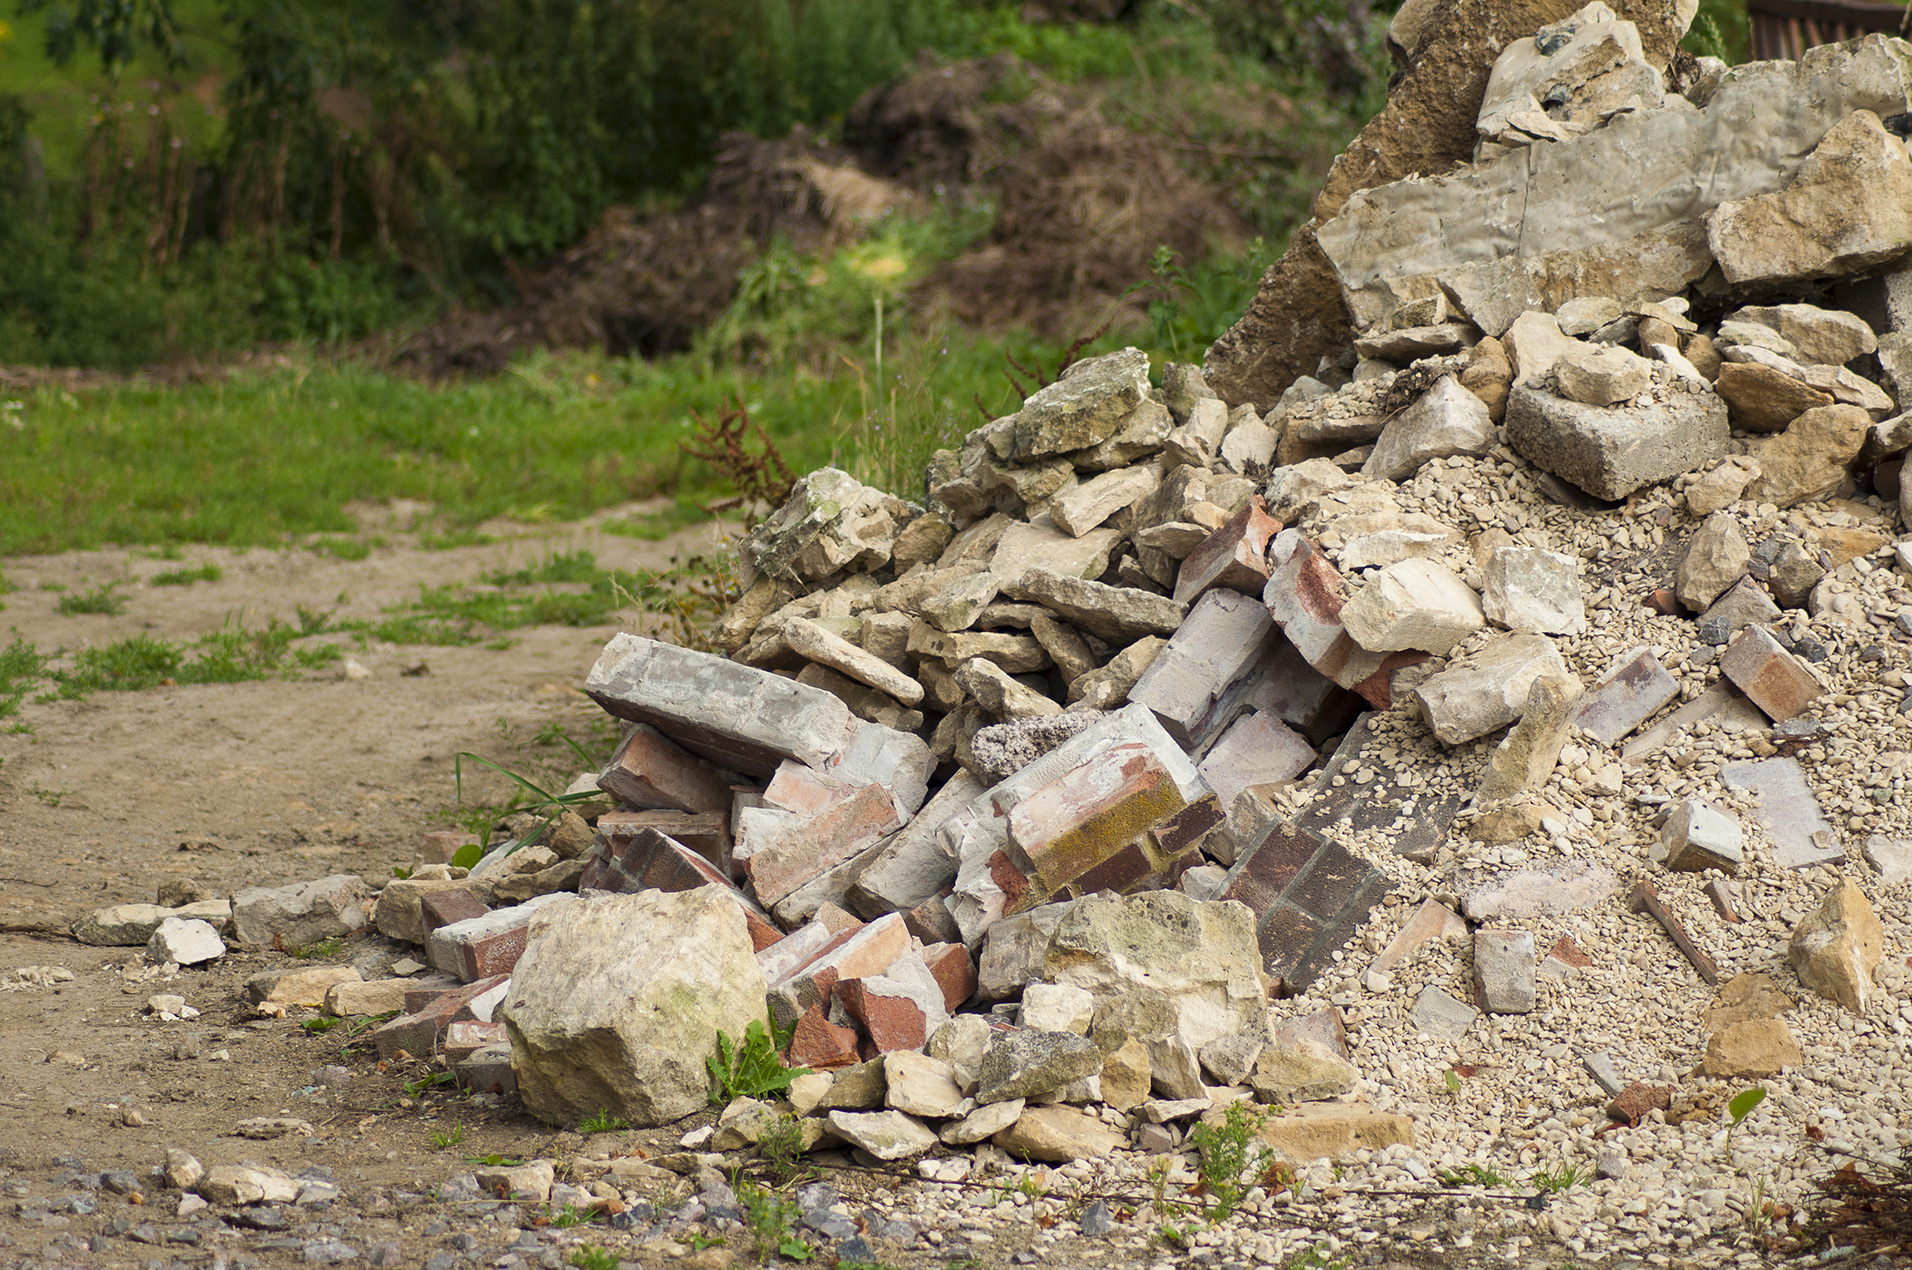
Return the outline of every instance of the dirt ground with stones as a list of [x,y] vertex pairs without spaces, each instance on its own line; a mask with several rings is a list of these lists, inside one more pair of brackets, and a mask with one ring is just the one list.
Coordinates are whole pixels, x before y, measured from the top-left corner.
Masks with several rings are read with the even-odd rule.
[[[260,1020],[244,998],[247,977],[299,963],[286,953],[234,951],[211,965],[164,974],[135,949],[84,947],[66,932],[80,914],[110,904],[151,901],[162,881],[189,876],[220,893],[350,871],[374,881],[412,859],[418,833],[445,827],[455,753],[469,749],[518,768],[570,773],[531,738],[554,722],[589,744],[601,713],[575,691],[608,636],[625,627],[520,629],[510,650],[373,646],[351,651],[373,677],[348,682],[335,666],[291,680],[165,688],[25,705],[18,720],[32,729],[0,738],[0,979],[29,967],[62,967],[72,978],[0,992],[0,1263],[12,1266],[281,1266],[350,1256],[358,1263],[443,1267],[563,1264],[579,1244],[597,1243],[640,1265],[750,1263],[746,1237],[704,1249],[592,1227],[558,1228],[544,1206],[435,1199],[438,1188],[488,1156],[553,1159],[587,1182],[615,1158],[666,1154],[712,1115],[653,1131],[584,1136],[539,1124],[515,1101],[405,1087],[435,1071],[430,1062],[383,1064],[337,1029],[307,1032],[313,1009]],[[44,582],[86,587],[179,566],[122,550],[8,559],[5,623],[38,647],[71,649],[137,632],[188,640],[241,613],[254,626],[307,605],[370,617],[432,585],[558,550],[590,549],[606,567],[656,567],[712,547],[708,529],[646,544],[582,526],[447,552],[392,546],[354,563],[302,551],[189,549],[187,560],[219,563],[223,579],[187,587],[128,586],[124,615],[62,616]],[[825,1156],[819,1173],[855,1215],[870,1202],[913,1215],[924,1237],[878,1247],[883,1265],[1045,1263],[1073,1242],[1082,1264],[1219,1264],[1212,1249],[1174,1250],[1160,1240],[1140,1180],[1038,1172],[1024,1194],[1016,1168],[957,1187],[837,1167]],[[1468,1251],[1417,1252],[1431,1231],[1515,1221],[1535,1265],[1568,1259],[1513,1192],[1501,1198],[1415,1197],[1409,1219],[1365,1220],[1362,1198],[1329,1186],[1311,1203],[1235,1220],[1300,1250],[1345,1237],[1364,1262],[1467,1265]],[[174,1148],[203,1163],[275,1167],[311,1183],[301,1203],[278,1209],[199,1209],[153,1175]],[[1109,1241],[1077,1241],[1073,1218],[1094,1194],[1128,1217]],[[409,950],[366,930],[334,959],[380,969]],[[312,1126],[268,1141],[237,1136],[238,1123],[258,1117],[299,1119]],[[147,1003],[161,993],[181,996],[198,1017],[161,1020]],[[660,1205],[683,1202],[694,1183],[672,1178],[644,1186]]]

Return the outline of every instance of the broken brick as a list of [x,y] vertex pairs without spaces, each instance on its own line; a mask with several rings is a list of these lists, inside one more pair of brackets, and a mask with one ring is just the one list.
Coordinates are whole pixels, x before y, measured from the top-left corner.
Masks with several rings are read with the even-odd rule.
[[1718,970],[1712,958],[1697,946],[1676,916],[1665,905],[1650,880],[1641,879],[1635,886],[1628,899],[1628,910],[1635,913],[1646,912],[1655,918],[1705,982],[1712,986],[1718,983]]
[[859,1036],[855,1028],[840,1026],[831,1022],[820,1004],[812,1004],[796,1024],[786,1056],[790,1065],[826,1070],[850,1066],[860,1061]]
[[452,830],[434,830],[420,833],[417,851],[417,859],[424,864],[448,864],[457,851],[467,846],[481,846],[478,836],[474,833]]
[[532,898],[524,903],[438,928],[429,937],[427,958],[433,967],[469,983],[477,979],[509,973],[525,950],[531,918],[537,909],[551,903],[575,902],[577,896],[561,892]]
[[597,839],[613,855],[621,855],[631,840],[647,832],[663,834],[709,861],[720,876],[728,877],[731,872],[732,833],[727,811],[688,813],[662,809],[637,811],[616,811],[603,814],[596,824]]
[[1719,660],[1721,673],[1776,722],[1783,722],[1796,716],[1825,690],[1806,664],[1784,648],[1770,632],[1760,625],[1747,627],[1735,636]]
[[959,942],[926,945],[921,951],[921,955],[931,974],[942,988],[946,1009],[952,1014],[975,993],[977,985],[976,967],[966,947]]
[[1267,513],[1261,495],[1255,495],[1234,515],[1182,560],[1172,598],[1180,603],[1192,603],[1205,592],[1220,587],[1259,597],[1267,582],[1268,568],[1266,553],[1268,541],[1283,528],[1280,522]]
[[504,1023],[498,1022],[484,1022],[472,1019],[454,1021],[447,1025],[441,1041],[443,1055],[447,1063],[454,1066],[480,1048],[493,1044],[508,1044],[508,1037]]
[[1626,1087],[1606,1108],[1607,1115],[1614,1120],[1637,1126],[1654,1110],[1664,1111],[1670,1108],[1674,1090],[1672,1086],[1656,1085],[1634,1082]]
[[1367,919],[1372,907],[1390,890],[1387,876],[1341,846],[1297,826],[1276,820],[1230,869],[1221,898],[1241,901],[1256,914],[1259,947],[1273,990],[1284,997],[1305,990],[1327,967],[1334,951],[1342,946]]
[[426,893],[421,899],[420,909],[424,933],[427,938],[440,927],[481,916],[491,910],[466,887]]
[[1227,589],[1207,593],[1194,603],[1187,618],[1131,689],[1128,700],[1148,706],[1173,738],[1187,750],[1196,751],[1207,745],[1231,720],[1239,688],[1256,673],[1264,659],[1272,658],[1280,637],[1266,607],[1253,598]]
[[646,724],[633,724],[598,777],[599,789],[631,807],[672,809],[690,813],[724,812],[730,808],[731,796],[728,780]]
[[891,792],[879,783],[859,787],[851,796],[812,817],[786,827],[782,835],[750,856],[745,864],[759,903],[772,906],[836,865],[849,859],[901,825]]
[[381,1059],[389,1059],[402,1050],[416,1057],[430,1056],[451,1023],[475,1018],[470,1007],[473,1001],[507,982],[508,976],[500,974],[470,982],[458,989],[440,993],[421,1008],[392,1020],[375,1030],[371,1037]]

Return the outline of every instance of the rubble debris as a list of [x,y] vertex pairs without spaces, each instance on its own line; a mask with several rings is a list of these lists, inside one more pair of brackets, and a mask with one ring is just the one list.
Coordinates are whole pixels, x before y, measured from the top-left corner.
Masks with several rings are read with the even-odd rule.
[[1822,902],[1796,926],[1789,941],[1787,959],[1803,984],[1857,1014],[1865,1014],[1876,991],[1872,976],[1883,956],[1883,928],[1864,892],[1849,879],[1841,879],[1826,895]]
[[1642,879],[1635,884],[1628,900],[1629,911],[1648,913],[1659,923],[1703,980],[1710,985],[1718,983],[1718,971],[1713,959],[1694,942],[1679,919],[1666,906],[1650,880]]

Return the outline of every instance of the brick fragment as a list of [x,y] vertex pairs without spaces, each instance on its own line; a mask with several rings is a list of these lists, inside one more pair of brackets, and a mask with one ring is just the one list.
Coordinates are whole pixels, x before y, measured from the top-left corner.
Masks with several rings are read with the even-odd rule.
[[1702,889],[1720,917],[1726,922],[1736,924],[1743,920],[1737,911],[1731,891],[1731,884],[1722,878],[1715,878],[1708,881]]
[[454,1022],[473,1019],[472,1002],[509,981],[507,975],[499,974],[476,980],[456,989],[440,993],[417,1010],[394,1019],[371,1033],[375,1048],[382,1059],[389,1059],[402,1050],[416,1057],[427,1057],[434,1051],[449,1025]]
[[447,1063],[454,1066],[477,1050],[491,1044],[509,1044],[507,1030],[503,1022],[484,1022],[474,1019],[454,1021],[448,1024],[442,1038],[442,1050]]
[[816,952],[769,984],[771,1013],[781,1027],[799,1019],[811,1005],[826,1004],[834,986],[842,979],[882,976],[908,949],[908,935],[900,915],[891,914],[856,929],[833,934]]
[[612,854],[621,854],[630,841],[647,832],[665,835],[708,860],[721,877],[731,874],[732,829],[728,811],[689,813],[663,809],[637,811],[616,811],[603,814],[596,825],[597,841],[605,845]]
[[1583,696],[1574,713],[1573,724],[1604,745],[1614,745],[1678,695],[1678,685],[1650,650],[1644,646],[1621,653]]
[[424,864],[449,863],[453,855],[464,846],[481,846],[477,834],[453,830],[423,831],[419,836],[417,851],[417,859]]
[[598,788],[631,807],[672,809],[688,813],[727,812],[731,801],[728,779],[676,745],[648,724],[633,724],[598,777]]
[[921,950],[921,955],[931,974],[942,988],[946,1009],[952,1014],[975,993],[977,985],[976,967],[966,947],[959,942],[929,944]]
[[1339,845],[1299,826],[1276,820],[1229,871],[1221,898],[1244,902],[1257,916],[1258,942],[1272,990],[1283,997],[1303,991],[1321,974],[1333,955],[1367,919],[1372,907],[1389,891],[1388,877]]
[[431,935],[427,946],[429,964],[468,983],[486,977],[508,974],[525,950],[531,916],[545,904],[574,902],[577,896],[563,892],[531,898],[524,903],[438,928]]
[[1262,598],[1278,626],[1310,665],[1342,687],[1351,689],[1376,674],[1386,656],[1363,650],[1345,630],[1339,616],[1348,596],[1342,577],[1318,546],[1294,529],[1284,529],[1269,544],[1270,574]]
[[830,1070],[850,1066],[860,1061],[859,1036],[855,1028],[840,1026],[831,1022],[820,1004],[812,1004],[798,1021],[786,1056],[790,1065],[807,1067],[817,1070]]
[[1674,1091],[1672,1086],[1656,1085],[1634,1082],[1626,1087],[1606,1108],[1609,1118],[1636,1126],[1652,1111],[1669,1109]]
[[473,1093],[486,1093],[501,1097],[511,1096],[517,1092],[516,1074],[511,1064],[510,1046],[493,1044],[475,1051],[458,1064],[455,1070],[461,1084]]
[[890,790],[872,783],[859,788],[850,797],[801,822],[786,826],[782,837],[754,852],[746,866],[759,902],[771,906],[836,865],[844,862],[901,825]]
[[1630,912],[1647,912],[1658,921],[1703,980],[1711,986],[1719,982],[1716,964],[1691,938],[1680,921],[1666,906],[1650,881],[1643,879],[1635,884],[1627,904]]
[[481,916],[491,910],[466,887],[430,892],[421,898],[420,909],[424,935],[428,939],[431,933],[443,926]]
[[947,891],[929,899],[904,914],[906,929],[911,936],[926,944],[962,942],[962,932],[947,906]]
[[1783,722],[1796,716],[1825,691],[1823,686],[1805,663],[1784,648],[1767,629],[1756,625],[1747,627],[1734,638],[1720,658],[1721,672],[1775,722]]
[[1173,597],[1177,602],[1191,603],[1210,589],[1224,588],[1259,597],[1268,580],[1267,544],[1282,528],[1281,522],[1268,514],[1261,495],[1256,495],[1184,559],[1177,574]]

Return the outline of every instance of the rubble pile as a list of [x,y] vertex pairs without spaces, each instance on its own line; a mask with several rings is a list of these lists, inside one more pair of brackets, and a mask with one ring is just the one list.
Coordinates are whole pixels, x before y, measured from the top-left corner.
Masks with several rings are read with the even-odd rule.
[[[1481,1160],[1522,1111],[1523,1140],[1574,1143],[1597,1128],[1582,1102],[1636,1127],[1684,1081],[1770,1079],[1787,1106],[1820,1098],[1817,1068],[1905,1090],[1905,884],[1911,876],[1912,541],[1898,493],[1912,422],[1912,168],[1904,143],[1912,46],[1877,35],[1778,64],[1687,66],[1677,82],[1644,54],[1640,30],[1597,1],[1503,49],[1488,76],[1473,163],[1357,192],[1313,234],[1333,269],[1355,338],[1269,401],[1224,400],[1193,365],[1151,366],[1135,348],[1081,362],[931,463],[920,506],[820,469],[741,543],[744,591],[715,634],[726,656],[620,634],[603,649],[585,691],[629,728],[545,844],[385,884],[370,918],[382,934],[422,946],[436,975],[394,988],[406,1012],[371,1034],[381,1055],[444,1051],[475,1088],[511,1090],[552,1123],[601,1112],[656,1126],[706,1104],[705,1057],[767,1015],[801,1076],[786,1098],[809,1150],[843,1146],[953,1181],[976,1143],[1047,1162],[1180,1147],[1191,1124],[1244,1097],[1282,1106],[1258,1131],[1285,1158]],[[740,1099],[701,1146],[740,1150],[763,1134],[772,1109]],[[184,912],[121,915],[162,947],[208,948]],[[291,899],[237,896],[229,931],[253,944]],[[332,983],[321,998],[341,1012],[391,1006],[360,983]],[[1589,1230],[1666,1231],[1588,1208]],[[1736,1216],[1709,1202],[1688,1215],[1702,1232]]]

